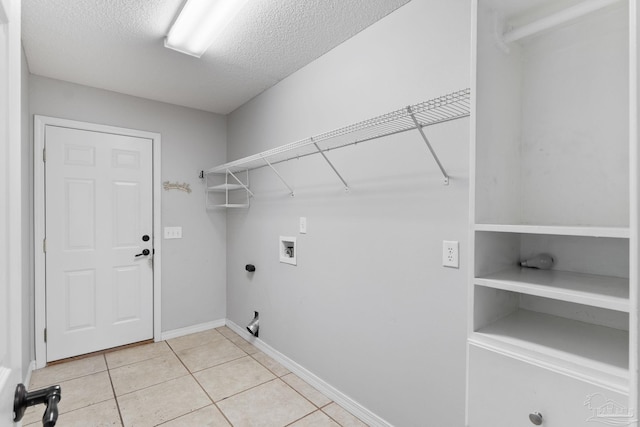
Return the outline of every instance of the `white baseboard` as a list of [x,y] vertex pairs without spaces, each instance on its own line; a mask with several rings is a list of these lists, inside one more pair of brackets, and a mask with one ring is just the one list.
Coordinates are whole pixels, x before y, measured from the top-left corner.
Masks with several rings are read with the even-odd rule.
[[224,319],[203,323],[169,331],[161,332],[161,340],[166,340],[179,337],[186,335],[220,327],[225,326],[227,321]]
[[36,368],[36,361],[34,360],[30,362],[27,372],[24,379],[23,378],[23,383],[27,388],[28,390],[32,373]]
[[367,424],[372,427],[393,427],[392,425],[337,389],[326,382],[305,368],[273,348],[260,339],[253,336],[244,328],[227,319],[226,324],[228,327],[254,345],[260,350],[271,357],[302,379]]

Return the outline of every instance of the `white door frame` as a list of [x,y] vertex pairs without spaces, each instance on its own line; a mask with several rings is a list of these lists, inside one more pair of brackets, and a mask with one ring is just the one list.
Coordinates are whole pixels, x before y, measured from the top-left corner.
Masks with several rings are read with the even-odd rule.
[[45,126],[50,125],[90,131],[109,133],[144,138],[152,140],[153,154],[153,231],[154,235],[153,276],[153,329],[154,341],[161,341],[161,195],[162,189],[161,182],[161,135],[157,133],[110,126],[44,116],[34,115],[34,223],[35,271],[35,346],[36,368],[46,367],[46,344],[44,340],[44,330],[46,326],[45,254],[43,250],[43,243],[45,236],[45,164],[43,160],[43,153],[45,141]]
[[25,220],[23,216],[22,203],[23,188],[22,183],[22,150],[21,114],[22,110],[21,97],[21,60],[20,27],[21,7],[19,0],[0,0],[0,31],[5,32],[6,44],[0,51],[5,56],[6,70],[1,74],[0,85],[4,86],[4,99],[0,100],[4,107],[0,109],[0,120],[5,122],[0,137],[0,153],[5,159],[0,186],[4,187],[4,199],[1,204],[4,210],[0,227],[7,227],[3,236],[7,240],[0,243],[5,247],[0,252],[5,265],[5,273],[0,280],[6,280],[8,298],[0,304],[0,309],[5,311],[7,324],[1,324],[0,328],[8,328],[6,355],[0,362],[0,420],[1,425],[14,425],[9,417],[12,413],[13,401],[5,401],[8,392],[12,395],[17,383],[22,380],[23,360],[23,326],[22,317],[23,303],[22,294],[23,288],[22,263],[27,261],[22,257],[22,225]]

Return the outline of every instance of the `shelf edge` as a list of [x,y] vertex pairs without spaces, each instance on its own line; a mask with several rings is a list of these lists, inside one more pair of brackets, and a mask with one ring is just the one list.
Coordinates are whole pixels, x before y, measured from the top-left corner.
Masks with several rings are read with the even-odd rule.
[[[474,285],[514,292],[562,301],[628,313],[630,310],[630,299],[594,293],[575,291],[569,289],[558,287],[539,285],[526,282],[518,282],[510,280],[493,279],[490,277],[474,277]],[[612,279],[625,280],[618,278],[612,277]]]
[[511,233],[538,234],[576,236],[593,237],[626,238],[630,238],[630,229],[627,227],[601,227],[579,226],[564,226],[542,225],[496,224],[478,223],[474,225],[474,231],[482,231]]
[[596,386],[603,387],[622,394],[629,394],[629,386],[627,380],[629,373],[619,368],[615,368],[605,371],[575,363],[549,355],[523,348],[514,344],[507,343],[497,339],[493,339],[485,334],[478,332],[473,332],[468,336],[467,341],[469,345],[474,345],[478,347],[504,355],[541,368],[567,376],[582,381],[590,383]]

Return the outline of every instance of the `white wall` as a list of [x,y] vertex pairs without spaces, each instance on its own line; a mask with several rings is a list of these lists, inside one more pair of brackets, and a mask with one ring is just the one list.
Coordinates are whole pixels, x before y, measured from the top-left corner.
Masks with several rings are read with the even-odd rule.
[[29,85],[31,114],[43,115],[149,131],[161,133],[162,142],[162,181],[190,183],[193,192],[189,194],[181,191],[162,191],[162,226],[183,226],[183,240],[162,240],[162,330],[166,331],[226,318],[225,274],[226,252],[226,219],[223,215],[207,213],[204,207],[203,184],[198,177],[199,171],[210,166],[211,162],[223,162],[226,157],[226,121],[224,117],[210,113],[31,75]]
[[[443,186],[440,173],[416,131],[328,153],[351,187],[346,194],[338,179],[320,157],[295,160],[277,166],[297,191],[294,198],[269,170],[255,170],[250,181],[256,195],[249,210],[227,212],[228,319],[245,326],[257,309],[260,313],[260,338],[395,426],[457,426],[464,425],[468,198],[468,118],[425,129],[451,178],[450,186]],[[469,86],[470,3],[464,0],[414,0],[230,114],[228,121],[228,158],[232,160],[388,112]],[[298,267],[278,263],[277,238],[281,235],[298,237]],[[460,270],[441,267],[442,240],[460,240]],[[298,234],[298,217],[307,216],[308,234]],[[244,271],[245,263],[255,263],[257,270],[253,275]]]

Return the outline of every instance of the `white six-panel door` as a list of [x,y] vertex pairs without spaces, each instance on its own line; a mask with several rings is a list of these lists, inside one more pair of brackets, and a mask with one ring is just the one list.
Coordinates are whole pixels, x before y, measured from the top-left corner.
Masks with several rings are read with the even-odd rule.
[[[46,289],[47,362],[153,338],[153,232],[152,140],[144,138],[48,125],[45,127]],[[151,252],[147,255],[141,255],[145,249]]]

